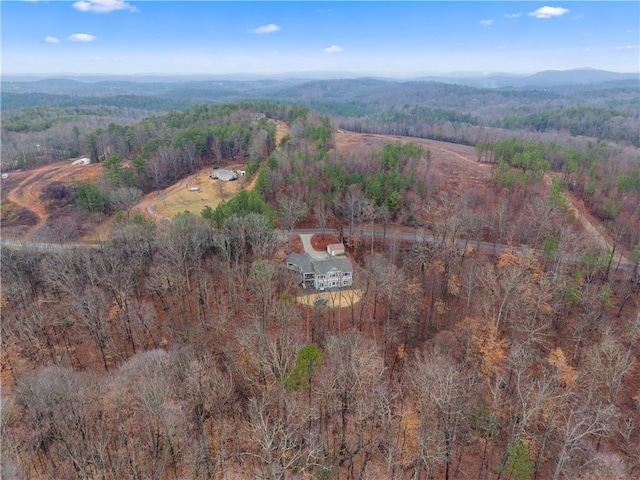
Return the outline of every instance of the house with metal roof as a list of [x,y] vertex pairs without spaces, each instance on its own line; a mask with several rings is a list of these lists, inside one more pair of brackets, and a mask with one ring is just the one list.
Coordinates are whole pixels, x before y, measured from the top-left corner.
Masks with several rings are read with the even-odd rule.
[[210,178],[214,179],[218,179],[224,181],[232,181],[237,180],[238,176],[237,175],[234,171],[222,169],[218,169],[213,171],[213,172],[210,176]]
[[348,287],[353,285],[353,267],[349,258],[345,256],[329,257],[322,259],[313,258],[308,254],[291,253],[287,259],[287,268],[299,272],[299,283],[305,288],[328,289],[342,287]]

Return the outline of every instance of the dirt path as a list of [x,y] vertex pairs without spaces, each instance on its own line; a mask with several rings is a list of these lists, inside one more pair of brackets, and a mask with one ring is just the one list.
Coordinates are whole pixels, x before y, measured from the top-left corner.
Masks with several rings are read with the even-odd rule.
[[176,191],[186,188],[186,184],[189,178],[186,178],[175,184],[163,190],[150,193],[144,196],[138,204],[132,209],[132,213],[139,213],[148,216],[154,220],[164,222],[169,221],[170,217],[161,214],[156,210],[156,206],[160,203],[165,201],[168,196]]
[[29,239],[39,229],[47,223],[48,215],[45,202],[41,200],[42,194],[46,187],[54,182],[62,182],[67,183],[96,181],[102,174],[102,167],[98,164],[71,166],[72,160],[65,161],[43,166],[34,169],[11,173],[9,182],[3,180],[3,197],[23,208],[32,212],[37,216],[38,222],[27,231],[24,238]]
[[276,146],[278,146],[283,137],[289,134],[290,130],[289,126],[285,123],[281,121],[276,121]]
[[[606,250],[613,251],[613,241],[605,232],[607,231],[600,224],[596,218],[589,214],[583,203],[567,191],[567,196],[571,203],[570,211],[575,218],[580,224],[592,242],[596,244],[599,248]],[[630,262],[625,256],[618,252],[613,261],[614,264],[625,264],[629,266]],[[544,174],[544,181],[550,188],[552,183],[552,178],[559,176],[558,174],[550,173]]]

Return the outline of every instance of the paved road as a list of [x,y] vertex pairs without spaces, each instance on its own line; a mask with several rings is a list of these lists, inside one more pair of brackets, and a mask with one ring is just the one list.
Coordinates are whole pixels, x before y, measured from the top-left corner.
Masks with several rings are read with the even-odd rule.
[[[73,243],[46,243],[1,239],[0,244],[4,247],[17,249],[53,251],[81,248],[103,249],[105,244]],[[364,238],[377,237],[386,241],[399,240],[414,242],[426,242],[431,243],[442,242],[441,238],[422,232],[410,233],[406,232],[382,231],[367,231],[359,228],[352,231],[353,235]],[[544,257],[543,252],[526,247],[520,247],[463,239],[456,239],[455,245],[461,248],[469,246],[476,249],[498,253],[510,252],[516,255],[532,254],[540,258]],[[326,253],[314,251],[310,243],[311,236],[315,234],[340,235],[339,231],[335,229],[297,229],[290,232],[300,235],[306,252],[317,258],[326,258]],[[633,270],[634,266],[622,260],[619,265],[616,261],[612,265],[613,269]],[[570,257],[567,261],[580,262],[580,258]],[[344,235],[350,230],[347,226],[342,231]],[[287,233],[282,231],[283,236]],[[447,242],[452,241],[447,238]]]
[[[512,253],[516,255],[532,254],[540,259],[546,257],[541,251],[525,246],[519,247],[488,242],[459,238],[455,240],[455,245],[461,248],[470,247],[475,249],[497,253]],[[443,241],[441,237],[436,237],[425,232],[407,233],[409,232],[379,231],[373,232],[358,228],[354,228],[352,234],[358,237],[367,238],[374,236],[385,241],[400,240],[412,242],[421,242],[434,243]],[[292,233],[307,235],[315,233],[333,234],[339,237],[340,231],[333,229],[325,229],[316,231],[309,229],[295,230]],[[634,266],[624,259],[617,258],[612,264],[612,269],[616,270],[620,269],[629,271],[633,270]],[[569,257],[565,260],[572,262],[581,262],[581,258],[577,257]],[[349,227],[345,226],[342,231],[345,236],[349,233]],[[451,239],[446,239],[447,244],[451,242]]]
[[327,253],[323,251],[317,251],[313,248],[311,243],[311,239],[314,234],[312,233],[299,233],[304,249],[304,251],[308,254],[313,258],[319,260],[323,260],[328,257]]

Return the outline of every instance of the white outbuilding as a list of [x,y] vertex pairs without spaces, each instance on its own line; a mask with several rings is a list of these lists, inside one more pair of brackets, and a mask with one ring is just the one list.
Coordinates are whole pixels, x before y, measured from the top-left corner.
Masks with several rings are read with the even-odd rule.
[[91,162],[90,158],[84,157],[83,157],[72,162],[71,166],[83,165],[87,165],[91,163]]
[[237,180],[238,177],[236,173],[230,170],[220,169],[218,169],[213,171],[213,173],[209,176],[213,179],[218,179],[224,181],[232,181]]

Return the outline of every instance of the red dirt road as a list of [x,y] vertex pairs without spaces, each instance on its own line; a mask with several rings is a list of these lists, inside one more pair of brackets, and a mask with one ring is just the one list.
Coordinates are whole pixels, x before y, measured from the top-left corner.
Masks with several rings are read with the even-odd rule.
[[29,239],[33,233],[46,224],[48,217],[45,204],[41,199],[42,193],[47,185],[59,181],[69,185],[74,182],[94,182],[102,176],[102,166],[98,164],[72,166],[72,159],[19,172],[11,172],[7,179],[2,180],[2,197],[34,213],[38,219],[38,223],[29,229],[23,239]]

